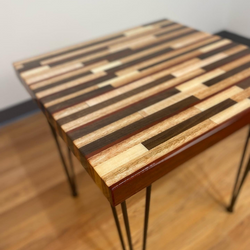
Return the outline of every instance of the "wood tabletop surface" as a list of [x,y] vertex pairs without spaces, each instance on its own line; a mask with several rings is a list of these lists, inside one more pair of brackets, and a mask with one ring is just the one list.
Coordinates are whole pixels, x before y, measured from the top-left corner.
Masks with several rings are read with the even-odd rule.
[[229,40],[190,28],[172,21],[164,19],[76,45],[14,63],[15,69],[21,81],[60,135],[85,168],[94,181],[101,189],[112,205],[118,204],[155,181],[184,162],[237,130],[250,123],[250,50],[247,46],[235,43]]

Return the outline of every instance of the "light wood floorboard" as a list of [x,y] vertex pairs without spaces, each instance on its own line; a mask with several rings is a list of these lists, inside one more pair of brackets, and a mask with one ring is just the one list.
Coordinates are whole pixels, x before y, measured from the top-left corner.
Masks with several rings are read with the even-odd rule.
[[[100,250],[105,249],[114,250],[121,249],[112,214],[106,199],[78,162],[74,159],[77,175],[78,188],[80,196],[72,199],[54,142],[45,119],[41,113],[38,113],[0,129],[0,250]],[[248,128],[244,128],[229,137],[198,156],[190,160],[177,169],[153,184],[148,237],[148,249],[161,250],[246,250],[250,249],[250,177],[247,178],[234,213],[230,214],[225,211],[225,206],[229,201],[235,176],[244,142]],[[141,248],[144,200],[145,191],[141,191],[127,201],[129,215],[133,240],[136,250]],[[120,220],[122,222],[120,207],[118,211]]]

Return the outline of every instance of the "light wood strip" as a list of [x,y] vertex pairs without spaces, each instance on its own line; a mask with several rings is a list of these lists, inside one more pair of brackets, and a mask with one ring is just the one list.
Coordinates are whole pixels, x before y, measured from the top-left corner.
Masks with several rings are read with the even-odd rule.
[[88,100],[86,102],[89,106],[93,106],[97,104],[105,101],[114,97],[132,90],[149,83],[150,82],[154,80],[153,76],[150,76],[143,78],[131,83],[131,84],[126,85],[108,92],[108,93],[103,94]]
[[248,99],[245,99],[232,106],[216,115],[210,118],[213,122],[219,124],[229,119],[235,115],[249,108],[250,108],[250,99],[246,98]]
[[233,96],[237,93],[241,93],[243,90],[237,86],[234,86],[230,88],[214,96],[213,96],[206,100],[194,106],[197,108],[202,111],[203,111],[229,98],[233,99]]
[[143,27],[139,27],[135,29],[125,32],[123,33],[127,36],[131,36],[132,34],[132,36],[136,34],[137,35],[139,33],[144,33],[146,31],[154,29],[154,26],[147,26]]
[[106,75],[106,73],[104,72],[100,72],[92,75],[88,75],[66,83],[43,91],[36,93],[36,96],[39,98],[41,98],[52,94],[69,88],[82,84],[85,82],[92,80],[93,80],[102,76]]
[[34,90],[41,87],[47,86],[49,85],[65,79],[78,75],[82,73],[84,73],[88,71],[94,67],[98,67],[108,63],[109,62],[105,60],[96,63],[92,65],[86,66],[77,70],[75,70],[71,72],[60,75],[53,77],[53,78],[38,82],[38,83],[31,84],[30,87],[33,91]]
[[40,74],[42,72],[47,71],[51,68],[50,67],[46,65],[44,66],[38,67],[24,72],[22,73],[21,74],[22,77],[25,78],[32,76],[36,74]]
[[136,39],[130,40],[132,41],[127,41],[123,43],[118,44],[110,46],[109,49],[110,52],[116,52],[132,46],[138,44],[142,44],[142,43],[146,44],[155,42],[157,38],[155,36],[151,35],[143,37],[140,37]]
[[200,33],[191,35],[189,37],[185,38],[178,39],[177,41],[172,42],[172,46],[171,47],[175,49],[181,48],[188,45],[200,40],[207,37],[210,37],[211,35],[207,33],[201,32]]
[[250,55],[246,56],[245,56],[239,59],[225,65],[219,68],[225,71],[229,71],[246,63],[250,61]]
[[69,107],[60,111],[57,112],[53,114],[54,119],[57,120],[61,118],[65,117],[81,110],[85,109],[89,107],[86,102],[83,102],[78,104],[73,106],[74,107]]
[[[73,57],[85,53],[83,52],[88,53],[86,52],[94,50],[92,49],[87,49],[89,50],[83,49],[82,50],[78,50],[74,52],[69,53],[56,57],[51,58],[51,59],[46,60],[39,62],[42,64],[40,65],[45,65],[50,64],[64,60],[69,58],[70,61],[70,57]],[[99,57],[107,55],[110,53],[108,49],[103,51],[94,53],[90,55],[81,58],[86,58],[82,60],[90,60]]]
[[[39,74],[32,76],[28,78],[24,78],[25,81],[28,85],[33,83],[47,79],[58,75],[66,73],[71,71],[76,70],[83,67],[84,65],[81,63],[72,63],[63,66],[55,67],[54,68],[47,71],[44,71],[42,75]],[[22,77],[22,72],[21,75]]]
[[120,61],[115,61],[110,63],[109,63],[105,65],[99,66],[101,67],[93,68],[91,71],[94,73],[98,73],[98,72],[107,70],[120,65],[123,63]]
[[225,73],[226,72],[220,69],[216,69],[212,71],[204,74],[195,78],[176,87],[178,90],[183,91],[187,91],[192,89],[197,85],[199,85],[204,82],[214,78]]
[[185,68],[172,73],[174,76],[178,77],[189,72],[199,68],[201,68],[208,65],[220,60],[227,57],[227,55],[222,53],[220,53],[205,59],[200,62],[198,62],[193,65],[189,66]]
[[207,46],[200,49],[200,50],[202,53],[206,53],[216,49],[220,47],[224,46],[231,43],[233,41],[226,39],[224,39],[218,42]]
[[133,147],[132,147],[118,155],[114,156],[116,157],[111,158],[105,162],[95,167],[95,171],[100,175],[98,176],[103,176],[108,173],[114,169],[114,167],[118,168],[122,166],[124,164],[126,164],[135,159],[142,156],[147,152],[148,152],[147,148],[142,145],[143,144],[139,144]]
[[235,75],[216,84],[208,88],[207,90],[196,93],[193,95],[200,99],[202,99],[207,97],[218,92],[223,89],[232,85],[250,76],[250,68],[248,69],[243,71]]
[[235,101],[239,102],[244,100],[245,99],[250,97],[250,87],[248,87],[248,88],[242,91],[237,92],[239,93],[235,92],[234,94],[236,94],[230,98],[233,99]]
[[238,45],[226,51],[224,51],[225,54],[230,55],[237,53],[247,48],[247,46],[243,45]]

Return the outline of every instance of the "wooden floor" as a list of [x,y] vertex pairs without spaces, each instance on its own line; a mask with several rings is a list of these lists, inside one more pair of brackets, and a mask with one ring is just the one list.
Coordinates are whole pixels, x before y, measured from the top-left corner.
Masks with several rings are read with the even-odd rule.
[[[100,250],[104,249],[113,250],[121,249],[111,211],[106,199],[77,161],[74,159],[77,172],[78,187],[80,195],[76,198],[71,198],[69,190],[56,148],[46,122],[42,114],[38,113],[0,129],[0,249],[9,250]],[[244,128],[225,140],[189,161],[154,184],[152,188],[152,195],[148,241],[148,249],[161,250],[246,250],[250,249],[250,178],[247,179],[234,214],[225,213],[225,207],[229,200],[245,137],[248,129]],[[144,199],[145,190],[127,200],[132,233],[135,249],[141,249]],[[121,220],[120,208],[118,213]]]

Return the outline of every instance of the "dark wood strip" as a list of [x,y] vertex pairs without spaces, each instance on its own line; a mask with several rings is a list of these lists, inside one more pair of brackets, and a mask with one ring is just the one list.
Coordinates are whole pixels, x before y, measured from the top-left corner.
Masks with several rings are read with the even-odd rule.
[[115,78],[116,76],[112,74],[110,74],[87,82],[85,82],[81,84],[55,93],[44,97],[40,99],[42,103],[50,102],[51,101],[56,99],[76,92],[87,88],[95,85],[104,81],[106,81]]
[[137,59],[121,65],[110,69],[106,70],[107,73],[114,73],[120,70],[125,69],[132,66],[145,61],[153,58],[170,52],[174,50],[171,48],[167,48],[162,50],[148,55]]
[[[57,121],[62,125],[78,118],[86,115],[91,113],[120,101],[137,94],[150,88],[161,84],[165,82],[174,78],[172,75],[168,75],[166,76],[161,78],[148,84],[142,86],[138,88],[134,89],[130,91],[114,97],[107,100],[103,102],[88,108],[84,110],[78,112],[66,117],[59,120]],[[146,100],[152,98],[152,100],[156,100],[151,96],[143,100]],[[160,93],[160,95],[160,100],[162,97]],[[145,103],[142,101],[141,101],[141,102]],[[147,101],[144,102],[147,103]]]
[[228,99],[208,109],[181,123],[173,127],[143,142],[142,144],[149,150],[161,144],[166,141],[183,132],[198,124],[207,119],[217,114],[233,105],[238,103],[230,99]]
[[200,56],[197,57],[200,59],[204,59],[214,55],[221,52],[225,51],[234,47],[238,45],[239,44],[233,43],[229,43],[231,44],[228,44],[224,46],[218,48],[208,52],[200,55]]
[[162,19],[152,22],[142,25],[142,27],[153,25],[164,21],[167,21],[169,19],[164,19],[166,18]]
[[180,111],[189,107],[194,103],[200,101],[196,97],[192,96],[181,101],[166,108],[151,115],[129,125],[110,134],[80,148],[81,152],[89,157],[121,141],[126,139],[131,136],[142,131],[151,126],[157,124],[157,123],[166,119],[176,113],[180,112]]
[[[139,70],[139,71],[143,71],[155,66],[159,65],[160,64],[171,60],[176,58],[187,54],[197,50],[200,48],[216,43],[221,40],[217,40],[212,42],[211,42],[205,45],[200,46],[195,48],[179,54],[174,56],[160,61],[147,66],[140,69]],[[188,61],[190,59],[189,57]]]
[[172,23],[165,24],[160,27],[163,28],[164,28],[177,24],[176,22],[172,22]]
[[231,70],[225,73],[210,80],[203,82],[203,84],[209,87],[210,86],[214,85],[219,82],[232,76],[250,67],[250,62],[247,63]]
[[41,66],[40,61],[41,60],[37,60],[35,61],[29,62],[24,64],[23,68],[17,70],[19,74],[20,73],[25,72],[25,71],[30,70],[34,68],[40,67]]
[[236,85],[244,89],[248,88],[249,86],[250,88],[250,78],[248,78],[242,81],[238,84]]
[[107,51],[108,51],[108,47],[103,47],[87,52],[83,53],[73,56],[67,58],[59,61],[48,64],[51,67],[53,67],[63,64],[70,62],[74,60],[76,60],[85,56],[87,56],[95,54],[106,50]]
[[58,86],[65,83],[72,81],[85,76],[92,74],[92,73],[93,72],[90,71],[86,72],[70,77],[67,78],[59,81],[57,81],[51,84],[38,88],[33,90],[34,93],[36,93],[49,89],[53,87]]
[[83,102],[91,98],[97,97],[97,96],[105,93],[114,89],[113,86],[109,85],[103,87],[87,93],[77,96],[68,100],[54,105],[47,108],[50,113],[54,113],[64,109],[72,106]]
[[220,60],[213,63],[202,68],[205,70],[208,71],[214,70],[213,69],[221,67],[221,66],[231,62],[238,59],[242,57],[250,54],[250,49],[248,48],[244,50],[232,55]]
[[101,58],[101,60],[107,60],[111,62],[115,60],[118,60],[133,54],[135,54],[135,51],[131,50],[133,49],[127,48],[126,49],[116,52],[109,54],[108,55]]
[[187,28],[186,26],[181,26],[183,27],[179,27],[173,30],[163,32],[155,35],[155,37],[161,37],[161,36],[169,34],[174,31],[174,32],[180,30]]
[[82,49],[90,47],[96,45],[113,40],[121,38],[125,36],[124,34],[120,34],[106,39],[89,44],[78,47],[73,49],[69,49],[69,50],[48,56],[43,57],[33,61],[29,62],[23,64],[24,67],[23,68],[18,70],[19,73],[41,66],[40,64],[40,60],[41,61],[53,58],[57,56],[59,56],[72,52]]

